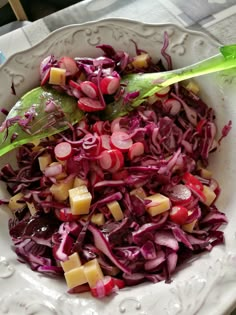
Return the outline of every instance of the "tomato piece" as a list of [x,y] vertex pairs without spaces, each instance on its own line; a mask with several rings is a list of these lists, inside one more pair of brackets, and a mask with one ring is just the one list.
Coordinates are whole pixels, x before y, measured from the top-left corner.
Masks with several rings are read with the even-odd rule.
[[188,217],[188,212],[187,208],[186,208],[182,206],[175,206],[171,208],[169,216],[170,216],[170,220],[175,223],[181,225],[185,224]]

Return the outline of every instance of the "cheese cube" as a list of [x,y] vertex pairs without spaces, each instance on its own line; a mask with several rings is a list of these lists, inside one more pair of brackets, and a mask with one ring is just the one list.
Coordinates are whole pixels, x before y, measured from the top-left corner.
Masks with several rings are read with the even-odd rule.
[[84,272],[84,266],[80,266],[72,269],[68,271],[64,274],[68,288],[70,289],[83,284],[87,283],[87,279]]
[[16,195],[12,196],[9,200],[8,207],[13,211],[20,210],[24,208],[26,204],[25,202],[17,202],[21,200],[22,200],[24,196],[23,193],[17,193]]
[[193,81],[189,81],[189,82],[186,87],[187,90],[193,92],[194,94],[198,94],[200,90],[198,85]]
[[48,153],[44,153],[44,154],[38,157],[39,166],[41,171],[43,172],[45,170],[47,166],[52,163],[52,159],[50,154]]
[[74,188],[82,185],[87,185],[87,180],[84,180],[78,177],[75,177],[74,182],[73,188],[74,186]]
[[182,229],[187,232],[190,233],[192,233],[195,226],[197,222],[197,219],[189,223],[182,225]]
[[103,273],[99,264],[97,260],[98,259],[94,259],[84,264],[84,273],[88,283],[91,288],[95,287],[97,283],[98,280],[102,280],[104,277]]
[[52,185],[50,188],[50,190],[54,198],[58,201],[65,201],[69,196],[69,190],[72,188],[73,184],[73,178],[69,179],[71,180],[64,180]]
[[83,194],[88,192],[88,189],[86,185],[80,185],[74,188],[76,188],[76,193],[79,194]]
[[73,253],[73,254],[69,256],[69,259],[63,262],[61,262],[61,265],[65,273],[66,272],[70,271],[70,270],[81,266],[81,263],[80,258],[78,254],[79,253]]
[[141,68],[147,68],[149,64],[150,56],[148,54],[144,53],[136,56],[135,56],[132,62],[132,65],[136,68],[140,69]]
[[27,205],[30,212],[32,216],[37,212],[37,209],[35,207],[33,201],[32,203],[28,202],[26,202]]
[[211,179],[212,177],[212,172],[207,169],[203,168],[201,168],[200,171],[201,176],[206,179]]
[[124,215],[118,202],[116,201],[115,201],[108,203],[107,206],[115,220],[116,221],[122,220],[124,216]]
[[145,199],[147,196],[143,188],[141,187],[134,189],[130,192],[130,195],[135,195],[141,199]]
[[103,213],[96,213],[98,214],[93,214],[91,220],[92,223],[95,224],[99,226],[103,225],[105,223],[105,219]]
[[55,67],[51,67],[50,71],[49,84],[58,85],[65,85],[66,77],[66,69],[57,68]]
[[216,197],[216,195],[214,191],[212,189],[205,185],[203,185],[203,193],[206,199],[204,200],[206,201],[202,202],[208,206],[210,206],[212,204]]
[[156,193],[156,194],[146,197],[145,200],[149,200],[152,202],[146,205],[146,210],[151,216],[155,216],[166,211],[170,209],[171,204],[169,198],[159,193]]
[[76,187],[69,190],[69,197],[72,214],[76,215],[80,215],[87,214],[89,213],[90,205],[91,205],[92,195],[88,192],[81,193],[81,191],[80,186],[78,187]]

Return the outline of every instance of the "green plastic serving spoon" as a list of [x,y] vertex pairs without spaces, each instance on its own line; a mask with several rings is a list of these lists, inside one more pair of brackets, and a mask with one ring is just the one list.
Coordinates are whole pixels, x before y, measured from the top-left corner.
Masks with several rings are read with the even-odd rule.
[[[38,87],[24,95],[12,108],[0,128],[0,156],[23,144],[33,142],[38,139],[50,136],[66,129],[81,120],[84,115],[78,108],[76,99],[67,95],[59,93],[51,88],[46,88]],[[131,74],[123,77],[121,82],[126,84],[126,92],[139,91],[139,96],[129,103],[124,105],[123,98],[116,102],[107,105],[106,109],[102,112],[102,118],[110,120],[126,114],[141,104],[149,96],[169,85],[191,78],[236,67],[236,45],[230,45],[219,48],[221,53],[210,58],[184,68],[166,72],[138,74]]]

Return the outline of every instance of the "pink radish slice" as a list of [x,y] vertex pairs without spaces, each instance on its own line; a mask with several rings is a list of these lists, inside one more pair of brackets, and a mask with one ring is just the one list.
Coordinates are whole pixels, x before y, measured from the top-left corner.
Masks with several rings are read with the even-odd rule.
[[69,80],[69,85],[74,88],[78,90],[78,91],[82,91],[81,90],[80,84],[73,80]]
[[117,162],[117,155],[116,151],[119,151],[117,150],[106,150],[101,153],[99,161],[100,165],[104,170],[108,170],[114,167]]
[[165,87],[159,91],[155,93],[158,97],[164,97],[169,93],[170,89],[170,87],[168,86],[166,87]]
[[66,142],[62,142],[58,144],[57,144],[54,149],[54,152],[57,159],[63,161],[68,159],[72,154],[72,147],[70,143]]
[[126,132],[127,130],[126,128],[122,127],[121,127],[120,123],[123,118],[121,117],[117,117],[119,118],[114,119],[111,124],[111,131],[112,133],[117,131],[121,131]]
[[82,110],[87,112],[91,112],[104,110],[104,106],[102,105],[100,101],[91,99],[92,98],[86,97],[81,97],[78,101],[78,107]]
[[114,166],[110,169],[109,170],[110,173],[112,173],[116,172],[121,169],[124,165],[124,157],[121,151],[117,150],[116,151],[116,162]]
[[103,126],[104,122],[100,120],[101,121],[97,121],[92,127],[94,133],[95,131],[98,135],[102,135],[103,131]]
[[102,135],[100,136],[101,138],[101,149],[104,150],[109,150],[111,149],[110,142],[110,135],[104,134],[106,135]]
[[41,86],[45,85],[48,81],[50,76],[50,69],[51,68],[47,69],[41,81]]
[[172,191],[169,197],[174,205],[181,205],[183,206],[187,204],[191,201],[192,194],[190,189],[184,185],[183,184],[179,184],[175,186],[174,186]]
[[98,95],[98,89],[95,83],[94,83],[90,81],[83,81],[80,85],[82,92],[87,96],[92,99],[95,99]]
[[69,75],[73,76],[78,72],[78,68],[76,63],[72,58],[65,56],[61,58],[60,58],[58,62],[60,68],[65,69],[66,69],[67,75]]
[[133,142],[130,136],[126,133],[121,131],[116,131],[118,132],[113,132],[111,136],[111,146],[120,150],[123,152],[124,152],[128,151],[131,146],[132,146]]
[[49,165],[45,170],[44,173],[46,177],[54,177],[62,173],[63,172],[63,168],[62,164],[58,163],[57,163],[53,165]]
[[177,100],[173,98],[170,98],[164,101],[164,105],[166,109],[170,114],[174,116],[178,114],[181,109],[181,103]]
[[136,157],[142,155],[144,152],[144,144],[141,142],[137,142],[133,144],[132,145],[129,149],[128,154],[129,159],[132,160]]
[[120,79],[118,77],[109,76],[102,78],[102,80],[100,81],[100,85],[102,93],[105,94],[111,95],[115,93],[118,89],[120,86]]

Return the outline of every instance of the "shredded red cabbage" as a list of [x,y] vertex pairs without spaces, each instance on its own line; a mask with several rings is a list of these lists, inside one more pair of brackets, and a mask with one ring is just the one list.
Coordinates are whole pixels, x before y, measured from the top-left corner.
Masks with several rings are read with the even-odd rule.
[[[28,144],[21,147],[17,153],[18,169],[13,169],[9,164],[3,167],[0,173],[0,179],[5,182],[11,195],[21,192],[24,196],[18,209],[14,210],[14,219],[9,220],[9,229],[19,260],[28,263],[33,270],[53,275],[64,273],[59,263],[66,260],[76,250],[84,263],[97,257],[104,274],[108,274],[116,270],[116,277],[125,281],[126,285],[135,285],[148,280],[153,282],[164,281],[169,282],[178,265],[183,264],[185,260],[224,242],[223,232],[218,229],[227,221],[225,214],[216,208],[215,202],[219,194],[219,187],[213,179],[205,179],[199,175],[199,163],[207,168],[209,155],[215,148],[214,143],[216,135],[215,117],[214,112],[197,96],[182,86],[173,86],[164,98],[156,97],[148,100],[127,116],[113,122],[101,122],[101,115],[87,114],[84,120],[60,134],[42,140],[38,147]],[[64,222],[58,213],[62,209],[70,209],[69,199],[58,200],[50,189],[53,185],[77,177],[85,180],[93,198],[88,217],[78,216]],[[100,58],[75,58],[80,73],[84,73],[92,81],[96,81],[98,77],[94,74],[94,67],[100,66],[100,76],[107,71],[117,71],[120,75],[133,71],[130,63],[133,59],[124,51],[115,51],[110,45],[99,45],[106,55]],[[150,202],[130,192],[141,188],[147,196],[160,193],[169,198],[172,205],[182,202],[189,212],[186,224],[196,223],[191,232],[171,220],[169,210],[153,216],[145,210]],[[112,168],[103,169],[99,163],[102,151],[111,149],[109,140],[103,148],[102,136],[106,135],[108,141],[114,130],[126,132],[133,143],[141,143],[140,147],[145,151],[131,157],[129,151],[120,151],[124,158],[124,164],[119,159],[114,161]],[[188,200],[182,196],[178,198],[173,192],[184,188],[183,175],[190,172],[202,183],[214,191],[217,197],[209,206],[203,202],[202,192],[190,185],[187,189]],[[72,147],[72,155],[64,162],[60,164],[60,172],[54,165],[41,172],[38,158],[47,153],[53,162],[57,163],[53,148],[62,141],[68,141]],[[117,201],[123,212],[123,219],[115,221],[106,204]],[[51,56],[41,65],[41,75],[42,79],[51,66],[57,66],[57,59]],[[90,221],[93,214],[102,213],[106,221],[100,225],[96,225]],[[166,53],[168,38],[166,33],[162,53],[168,64],[168,68],[172,67],[170,56]],[[178,100],[180,107],[177,112],[166,106],[166,99]],[[154,64],[150,59],[149,68],[144,70],[163,69],[162,63]],[[87,291],[89,286],[85,285],[69,290],[73,293]],[[223,128],[222,137],[226,136],[231,126],[231,122]],[[63,87],[66,93],[73,95],[72,87]],[[37,213],[30,213],[29,203],[35,207]],[[136,47],[138,56],[144,52]],[[137,96],[131,93],[126,96],[132,98]],[[33,112],[25,118],[32,119]]]

